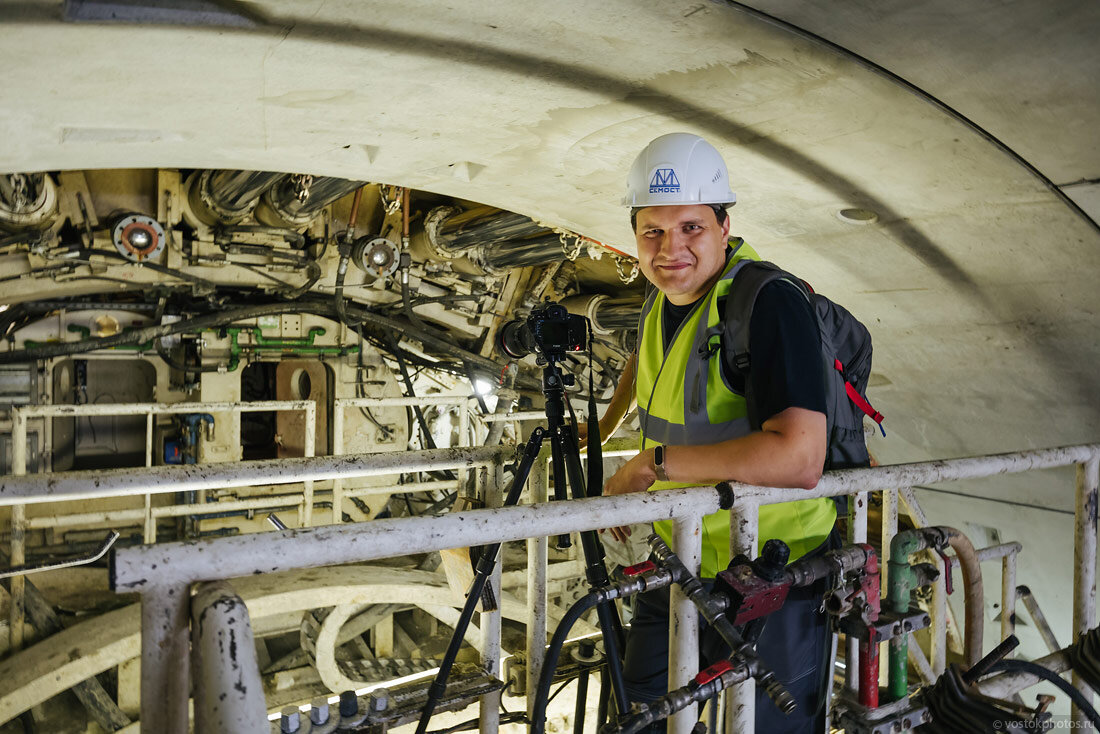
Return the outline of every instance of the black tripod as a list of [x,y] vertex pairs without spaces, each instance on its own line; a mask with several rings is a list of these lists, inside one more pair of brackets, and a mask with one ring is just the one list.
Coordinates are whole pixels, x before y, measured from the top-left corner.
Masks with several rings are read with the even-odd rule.
[[[548,433],[551,443],[551,462],[557,499],[565,499],[565,488],[570,487],[574,500],[587,497],[577,438],[572,425],[565,420],[565,378],[558,366],[565,354],[547,353],[541,357],[545,362],[542,387],[545,398],[546,429],[539,427],[533,431],[525,447],[504,501],[504,507],[518,504],[519,497]],[[438,673],[428,691],[428,698],[415,734],[425,734],[430,719],[445,690],[447,680],[485,585],[494,568],[501,543],[486,545],[477,564],[476,574]],[[614,602],[608,601],[597,605],[597,614],[604,643],[608,672],[619,714],[628,713],[630,704],[625,689],[620,651],[624,643],[624,633]],[[588,584],[594,590],[610,586],[610,581],[604,562],[604,552],[595,530],[580,533]],[[594,496],[600,494],[602,482],[595,482]],[[594,435],[589,437],[597,446],[600,438]],[[594,400],[589,405],[594,409]]]

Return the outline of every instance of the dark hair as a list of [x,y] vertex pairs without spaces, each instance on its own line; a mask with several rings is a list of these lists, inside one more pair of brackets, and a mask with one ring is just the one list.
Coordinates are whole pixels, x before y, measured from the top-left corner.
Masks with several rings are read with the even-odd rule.
[[[722,226],[728,218],[728,214],[727,210],[728,204],[707,204],[715,213],[716,219],[719,226]],[[635,207],[631,209],[630,216],[631,228],[636,232],[636,222],[638,213],[645,207]]]

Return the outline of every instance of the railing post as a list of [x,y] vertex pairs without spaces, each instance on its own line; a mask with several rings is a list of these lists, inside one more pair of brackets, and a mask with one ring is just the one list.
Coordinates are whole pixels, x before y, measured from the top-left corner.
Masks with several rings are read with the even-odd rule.
[[173,587],[151,587],[142,594],[140,719],[142,731],[160,734],[188,734],[190,662],[188,617],[190,596],[188,585]]
[[[698,638],[699,626],[699,616],[693,603],[682,591],[679,585],[673,585],[670,594],[670,606],[668,690],[672,691],[687,684],[699,672]],[[673,518],[672,538],[673,549],[688,570],[695,575],[699,572],[701,556],[702,518],[696,515]],[[668,734],[690,734],[697,720],[696,707],[690,706],[668,717]]]
[[[731,734],[753,734],[755,730],[755,681],[751,678],[727,690],[725,694],[725,731]],[[730,513],[730,558],[742,553],[751,558],[755,558],[757,554],[759,515],[759,506],[755,502],[733,507]]]
[[[849,542],[855,544],[867,542],[868,505],[868,492],[861,492],[849,496]],[[845,687],[854,694],[858,690],[859,652],[859,640],[854,636],[846,635],[845,674]]]
[[[501,629],[503,598],[503,591],[501,587],[502,554],[498,553],[489,582],[496,595],[498,608],[490,612],[482,611],[479,618],[482,637],[481,644],[481,662],[486,673],[495,678],[500,678],[501,646]],[[495,734],[499,727],[501,692],[497,690],[482,696],[480,700],[479,723],[479,731],[488,734]],[[503,503],[503,493],[501,485],[503,473],[497,471],[495,476],[489,476],[487,468],[474,469],[479,482],[483,485],[483,494],[485,506],[491,508],[500,507]],[[465,405],[460,409],[465,413]]]
[[888,582],[888,563],[890,559],[890,544],[893,538],[897,534],[898,522],[898,510],[899,494],[897,489],[883,489],[882,494],[882,521],[881,544],[882,551],[879,565],[881,581],[881,596],[884,600],[887,596]]
[[218,581],[199,584],[191,604],[194,668],[195,732],[233,732],[256,734],[269,731],[265,698],[256,655],[255,643],[247,607],[227,581]]
[[1002,609],[1001,630],[1001,639],[1003,640],[1014,634],[1016,621],[1016,551],[1006,553],[1002,560],[1002,594],[1001,605]]
[[[10,585],[9,635],[10,653],[14,653],[22,649],[24,640],[25,600],[25,576],[19,575],[11,578]],[[26,474],[27,448],[27,415],[17,407],[11,409],[12,423],[12,476],[21,476]],[[22,565],[26,562],[25,549],[26,515],[25,503],[12,505],[10,539],[10,561],[12,566]]]
[[[528,614],[526,628],[526,646],[527,656],[526,675],[527,711],[529,716],[533,715],[536,689],[545,658],[547,609],[547,571],[549,539],[545,535],[527,539],[527,598]],[[548,501],[548,465],[545,456],[540,456],[533,465],[528,484],[530,503],[534,504]]]
[[[1075,510],[1074,585],[1073,629],[1075,638],[1091,629],[1095,624],[1097,529],[1098,482],[1100,482],[1100,456],[1094,453],[1085,463],[1077,465]],[[1075,671],[1073,675],[1073,683],[1091,704],[1092,692]],[[1075,726],[1082,728],[1090,726],[1084,714],[1074,706],[1070,711]]]
[[[337,456],[344,454],[344,415],[345,407],[342,401],[338,399],[333,401],[333,434],[332,438],[333,454]],[[332,481],[333,496],[332,500],[333,524],[342,524],[342,510],[344,497],[343,480],[335,477]]]
[[[317,424],[317,411],[315,402],[309,402],[305,407],[305,430],[303,452],[305,457],[315,457]],[[312,526],[314,483],[311,479],[304,482],[303,500],[304,504],[302,522],[305,527]]]
[[[156,524],[152,509],[152,493],[147,493],[144,497],[144,509],[145,513],[143,535],[143,542],[151,544],[156,542]],[[153,467],[153,447],[154,413],[150,411],[146,416],[146,434],[145,467]]]

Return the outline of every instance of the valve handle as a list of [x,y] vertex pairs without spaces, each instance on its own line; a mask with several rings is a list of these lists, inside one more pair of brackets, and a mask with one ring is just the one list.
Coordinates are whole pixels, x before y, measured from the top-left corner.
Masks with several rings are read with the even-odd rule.
[[631,577],[643,574],[657,569],[656,564],[647,560],[648,561],[626,567],[622,571],[625,576]]
[[733,665],[729,660],[723,659],[706,668],[695,676],[694,681],[697,685],[702,686],[718,678],[725,673],[733,670]]

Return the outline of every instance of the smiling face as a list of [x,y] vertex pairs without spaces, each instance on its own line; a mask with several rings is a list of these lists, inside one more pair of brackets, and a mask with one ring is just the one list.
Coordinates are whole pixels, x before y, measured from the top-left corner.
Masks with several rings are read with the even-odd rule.
[[707,205],[670,206],[648,207],[638,212],[635,230],[640,270],[673,304],[682,305],[693,303],[705,294],[717,280],[725,264],[725,252],[729,229],[729,219],[719,226],[715,211]]

